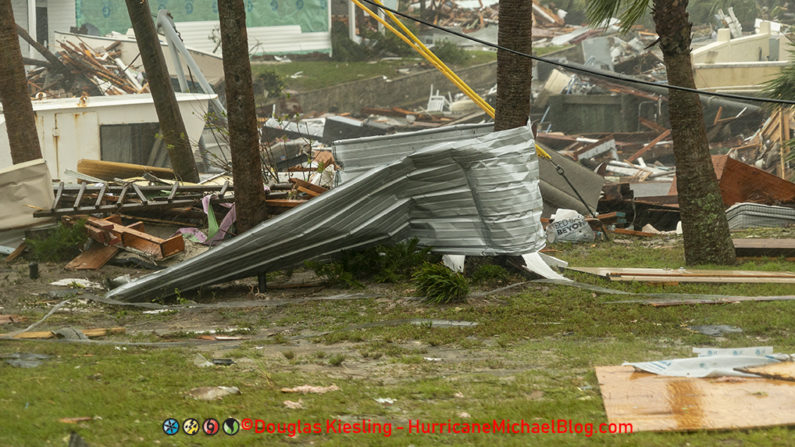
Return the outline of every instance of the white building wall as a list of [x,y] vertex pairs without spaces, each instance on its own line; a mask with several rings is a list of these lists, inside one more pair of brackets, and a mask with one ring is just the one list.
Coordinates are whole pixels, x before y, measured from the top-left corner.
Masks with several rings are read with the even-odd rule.
[[71,27],[76,26],[75,5],[75,1],[55,0],[50,0],[47,2],[48,12],[48,31],[47,42],[51,51],[60,51],[61,47],[56,45],[54,34],[55,31],[65,32],[69,32]]

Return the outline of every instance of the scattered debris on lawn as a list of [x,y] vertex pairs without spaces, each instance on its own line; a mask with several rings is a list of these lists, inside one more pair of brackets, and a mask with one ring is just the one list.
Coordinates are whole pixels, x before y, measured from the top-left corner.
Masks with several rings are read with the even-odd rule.
[[60,418],[58,421],[62,423],[71,424],[76,424],[82,422],[86,422],[94,420],[96,418],[90,417],[66,417],[64,418]]
[[287,393],[314,394],[323,394],[334,391],[339,391],[340,389],[337,385],[333,384],[328,386],[321,386],[303,385],[290,388],[281,388],[280,392]]
[[51,356],[44,354],[20,352],[9,354],[0,354],[0,358],[4,359],[6,363],[12,366],[20,368],[34,368],[39,366],[46,360],[50,359]]
[[219,400],[227,396],[237,394],[241,394],[240,390],[236,387],[222,386],[208,386],[204,387],[200,387],[194,388],[189,391],[188,395],[194,399],[199,400],[211,401],[214,400]]

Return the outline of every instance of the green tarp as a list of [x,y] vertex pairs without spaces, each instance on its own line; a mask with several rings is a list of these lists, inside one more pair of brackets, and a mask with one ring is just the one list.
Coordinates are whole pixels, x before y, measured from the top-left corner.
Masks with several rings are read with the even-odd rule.
[[[293,25],[300,25],[302,32],[325,32],[329,31],[328,4],[327,0],[244,0],[246,5],[247,27],[254,27]],[[124,0],[76,0],[76,22],[78,27],[88,23],[97,27],[103,36],[114,31],[124,33],[131,27],[129,17]],[[168,9],[176,22],[205,21],[218,20],[217,9],[217,0],[149,0],[149,4],[154,16],[161,9]]]

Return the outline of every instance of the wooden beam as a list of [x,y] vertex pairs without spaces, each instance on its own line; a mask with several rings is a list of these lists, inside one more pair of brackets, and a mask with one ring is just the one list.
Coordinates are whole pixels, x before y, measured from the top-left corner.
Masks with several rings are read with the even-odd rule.
[[668,129],[662,133],[637,152],[630,156],[627,161],[631,163],[653,148],[658,143],[669,136],[672,130]]

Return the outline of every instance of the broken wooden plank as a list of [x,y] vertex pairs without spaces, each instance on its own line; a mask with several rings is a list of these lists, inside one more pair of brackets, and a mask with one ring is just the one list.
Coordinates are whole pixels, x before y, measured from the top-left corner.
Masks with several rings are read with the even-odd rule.
[[302,186],[297,186],[298,191],[302,192],[310,196],[311,197],[316,197],[322,194],[312,190],[311,190]]
[[55,334],[51,331],[36,331],[34,332],[24,332],[14,335],[13,338],[20,339],[47,339],[54,338]]
[[22,322],[26,320],[26,318],[18,315],[0,315],[0,325],[4,324],[17,323]]
[[663,126],[651,120],[646,119],[642,117],[639,117],[639,120],[640,124],[658,133],[658,134],[666,131],[667,129]]
[[608,420],[612,424],[631,424],[632,432],[651,431],[678,431],[750,428],[795,424],[795,414],[792,410],[795,399],[795,387],[791,382],[761,378],[690,378],[661,376],[643,372],[636,372],[632,366],[609,366],[595,368]]
[[173,169],[127,163],[105,161],[101,160],[96,160],[82,159],[78,161],[77,170],[78,172],[105,180],[112,180],[116,178],[123,178],[140,177],[144,172],[149,172],[161,178],[165,178],[174,179],[174,174]]
[[644,237],[651,237],[660,236],[662,233],[652,233],[634,230],[631,230],[619,228],[614,228],[616,229],[610,230],[612,233],[626,235]]
[[26,243],[24,241],[18,245],[16,249],[5,258],[5,262],[8,263],[12,262],[16,259],[23,254],[27,247]]
[[749,239],[733,239],[736,255],[743,257],[795,257],[795,239],[775,239],[757,238]]
[[310,190],[318,194],[326,193],[328,189],[318,185],[313,184],[304,180],[293,177],[289,179],[290,182],[298,187],[302,187],[306,189]]
[[[179,252],[184,251],[184,240],[181,234],[165,240],[136,229],[113,223],[112,229],[108,230],[110,234],[117,236],[121,239],[121,244],[127,247],[131,247],[153,256],[157,259],[161,259],[170,256]],[[105,225],[109,221],[93,217],[89,217],[87,221],[91,224]]]
[[67,270],[98,270],[117,254],[120,248],[113,246],[107,246],[95,244],[70,261],[64,268]]
[[86,329],[80,330],[83,334],[90,338],[105,337],[103,336],[118,334],[124,334],[127,330],[123,327],[114,327],[110,328],[104,328]]
[[615,281],[666,282],[725,283],[745,283],[749,282],[766,283],[776,283],[795,284],[795,273],[787,272],[774,272],[727,270],[672,269],[634,268],[611,268],[567,267],[571,270],[593,274]]

